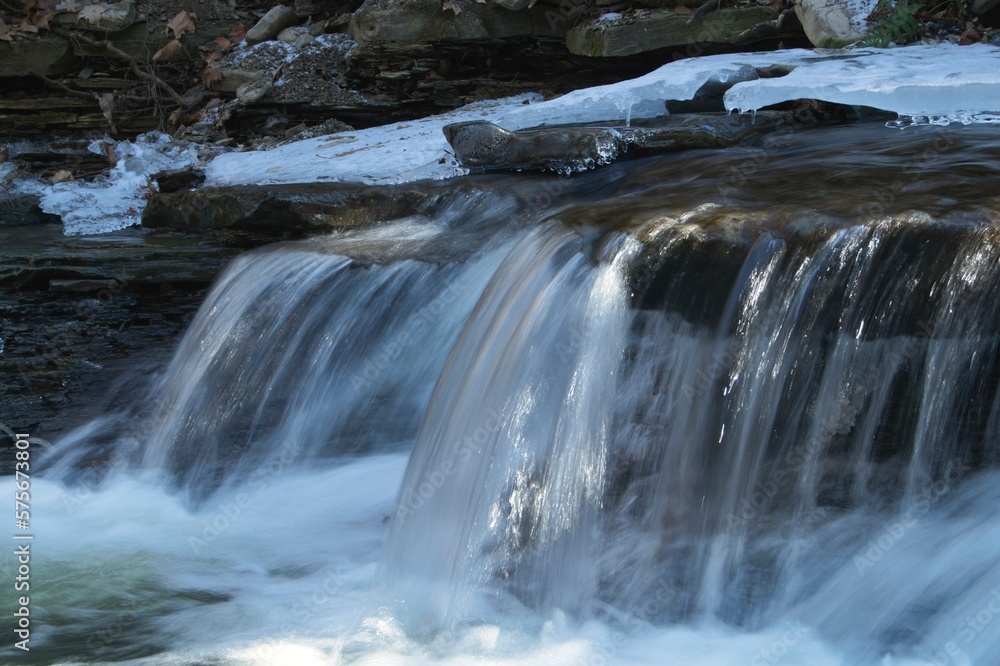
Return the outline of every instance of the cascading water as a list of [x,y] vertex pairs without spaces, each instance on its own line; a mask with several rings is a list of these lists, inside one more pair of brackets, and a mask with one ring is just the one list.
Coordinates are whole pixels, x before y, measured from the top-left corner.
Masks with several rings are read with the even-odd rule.
[[[106,416],[63,441],[49,457],[47,479],[36,481],[37,577],[38,652],[48,662],[322,664],[361,663],[991,664],[1000,650],[1000,474],[995,470],[1000,432],[1000,238],[992,200],[968,179],[1000,164],[1000,146],[977,130],[917,131],[869,165],[872,127],[820,132],[811,144],[770,145],[767,155],[706,152],[619,164],[595,174],[546,221],[525,226],[526,212],[500,197],[491,213],[413,219],[260,250],[236,261],[219,280],[152,393],[154,405],[139,425]],[[888,210],[859,212],[864,188],[943,136],[959,146],[897,188]],[[804,204],[796,175],[823,173]],[[734,184],[727,167],[749,165],[747,181]],[[90,482],[98,456],[104,480]],[[836,152],[819,160],[817,145]]]

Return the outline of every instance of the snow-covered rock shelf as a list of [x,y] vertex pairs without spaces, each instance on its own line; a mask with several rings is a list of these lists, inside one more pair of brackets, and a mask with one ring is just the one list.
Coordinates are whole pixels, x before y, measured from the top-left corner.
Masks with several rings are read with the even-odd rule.
[[[665,100],[688,100],[709,81],[735,82],[724,97],[728,110],[749,112],[784,101],[803,98],[883,109],[907,117],[931,117],[937,122],[975,122],[991,120],[993,112],[1000,112],[1000,48],[983,45],[963,46],[945,44],[845,51],[786,50],[773,52],[711,56],[672,62],[643,77],[616,84],[579,90],[545,102],[535,95],[467,106],[453,112],[420,120],[301,141],[264,152],[227,153],[216,158],[207,168],[208,185],[357,181],[371,185],[453,177],[465,173],[450,152],[441,128],[449,123],[484,119],[510,130],[546,125],[627,120],[665,115]],[[786,76],[760,79],[756,70],[776,67],[791,70]]]

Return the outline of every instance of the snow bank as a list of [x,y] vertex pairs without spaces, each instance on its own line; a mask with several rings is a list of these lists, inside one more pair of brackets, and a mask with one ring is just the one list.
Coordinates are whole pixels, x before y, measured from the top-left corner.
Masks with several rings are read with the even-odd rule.
[[[875,107],[907,116],[929,116],[937,122],[974,122],[990,120],[989,112],[1000,112],[1000,48],[984,45],[960,46],[945,44],[886,49],[822,52],[800,49],[761,53],[716,55],[674,62],[638,79],[576,91],[547,102],[527,96],[469,106],[441,116],[292,143],[267,152],[230,153],[217,157],[207,168],[208,185],[219,185],[347,181],[381,184],[453,177],[465,173],[451,155],[441,129],[446,124],[468,120],[488,120],[511,130],[543,125],[608,121],[617,122],[665,115],[665,100],[688,100],[708,81],[737,82],[724,97],[729,110],[752,111],[783,101],[804,98]],[[785,77],[756,79],[755,69],[773,66],[793,68]]]
[[[676,61],[638,79],[576,91],[546,102],[540,95],[526,95],[470,105],[443,115],[358,131],[350,131],[296,142],[270,150],[219,155],[206,167],[207,185],[337,182],[384,184],[453,177],[467,173],[455,159],[441,129],[445,124],[473,120],[488,120],[510,130],[547,125],[609,121],[619,123],[666,114],[664,101],[690,99],[709,81],[735,82],[723,98],[729,110],[752,111],[786,100],[806,98],[874,107],[901,114],[900,127],[915,123],[998,122],[1000,110],[1000,48],[984,45],[941,45],[825,52],[798,49],[761,53],[719,55]],[[43,210],[63,217],[67,234],[103,233],[139,223],[152,173],[197,164],[196,148],[177,144],[164,135],[153,133],[117,145],[118,165],[98,183],[73,182],[50,185],[34,181],[17,183],[18,190],[40,196]],[[756,70],[774,66],[792,70],[786,76],[759,79]],[[103,152],[103,144],[97,141],[91,149]]]
[[[37,195],[40,199],[40,206],[44,212],[59,215],[63,221],[65,234],[72,235],[106,233],[138,224],[146,202],[145,197],[155,185],[151,183],[150,175],[167,170],[184,168],[198,163],[197,149],[193,146],[179,144],[160,132],[137,136],[136,142],[121,142],[115,145],[116,166],[107,174],[91,182],[77,181],[48,184],[37,180],[19,181],[15,188],[16,193]],[[87,149],[102,156],[105,150],[104,140],[92,142]]]
[[726,107],[732,110],[751,111],[786,100],[806,97],[844,104],[868,106],[894,112],[902,116],[934,116],[964,122],[975,122],[978,116],[1000,111],[1000,48],[979,44],[968,46],[942,45],[919,45],[893,49],[865,49],[833,56],[813,57],[784,77],[743,82],[729,90],[725,97]]

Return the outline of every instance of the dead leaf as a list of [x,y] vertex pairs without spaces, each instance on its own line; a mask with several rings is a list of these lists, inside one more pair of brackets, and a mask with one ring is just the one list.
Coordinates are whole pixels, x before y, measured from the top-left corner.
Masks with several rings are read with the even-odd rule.
[[70,182],[75,180],[72,173],[68,170],[58,170],[52,175],[50,179],[53,184],[65,182]]
[[177,39],[173,39],[157,51],[152,57],[152,61],[162,61],[171,59],[177,56],[182,52],[183,48],[181,42]]
[[96,25],[100,23],[101,17],[107,8],[96,4],[92,4],[84,7],[79,13],[79,17],[85,20],[92,25]]
[[33,25],[40,29],[49,29],[51,19],[55,16],[55,12],[36,12],[29,15],[28,21]]
[[457,15],[461,14],[462,10],[459,6],[450,0],[445,0],[442,4],[442,11],[447,10],[451,10]]
[[247,31],[247,28],[242,23],[238,23],[232,26],[231,26],[228,32],[228,39],[233,44],[243,41]]
[[18,32],[25,33],[37,34],[39,30],[39,27],[31,23],[26,20],[22,20],[16,29]]
[[225,52],[231,46],[231,42],[227,38],[219,36],[215,39],[210,41],[199,47],[206,62],[213,62],[221,60],[222,56]]
[[0,20],[0,40],[11,42],[13,41],[13,37],[11,28],[7,24]]
[[113,123],[113,113],[115,106],[113,93],[104,93],[96,96],[104,117],[107,121],[113,133],[117,131]]
[[172,19],[166,25],[166,29],[174,32],[175,39],[179,39],[182,35],[195,32],[196,28],[195,18],[197,18],[195,13],[189,10],[182,10]]
[[105,143],[105,155],[109,162],[110,168],[114,169],[117,164],[117,158],[116,151],[114,143]]
[[7,162],[9,157],[9,146],[3,146],[0,150],[0,164]]
[[970,45],[974,43],[978,43],[982,38],[979,32],[974,27],[969,27],[961,34],[959,44],[960,46]]
[[201,73],[201,78],[203,85],[207,88],[211,88],[213,84],[221,81],[223,77],[222,74],[222,68],[214,64],[208,64],[203,69]]

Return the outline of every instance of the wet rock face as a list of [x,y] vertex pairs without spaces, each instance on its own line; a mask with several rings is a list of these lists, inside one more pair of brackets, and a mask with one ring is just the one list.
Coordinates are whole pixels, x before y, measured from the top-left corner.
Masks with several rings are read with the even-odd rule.
[[107,399],[114,403],[114,385],[127,371],[146,376],[127,390],[144,392],[149,374],[148,361],[167,362],[172,344],[195,312],[206,289],[231,256],[241,251],[240,246],[206,238],[152,237],[133,230],[95,238],[66,238],[59,223],[13,226],[8,210],[0,211],[0,422],[29,429],[38,436],[49,440],[80,423],[78,410]]
[[686,116],[673,116],[641,122],[629,127],[607,127],[573,126],[542,128],[512,132],[486,121],[463,122],[445,126],[443,130],[459,161],[466,168],[485,170],[548,170],[567,174],[609,164],[633,146],[648,152],[658,152],[700,148],[719,148],[737,145],[746,139],[772,130],[787,122],[784,114],[763,112],[754,119],[744,115],[714,114],[694,114]]
[[443,128],[445,135],[463,166],[471,168],[512,169],[541,169],[567,173],[609,163],[625,150],[629,140],[615,129],[578,127],[511,132],[486,121],[473,121],[449,125]]

